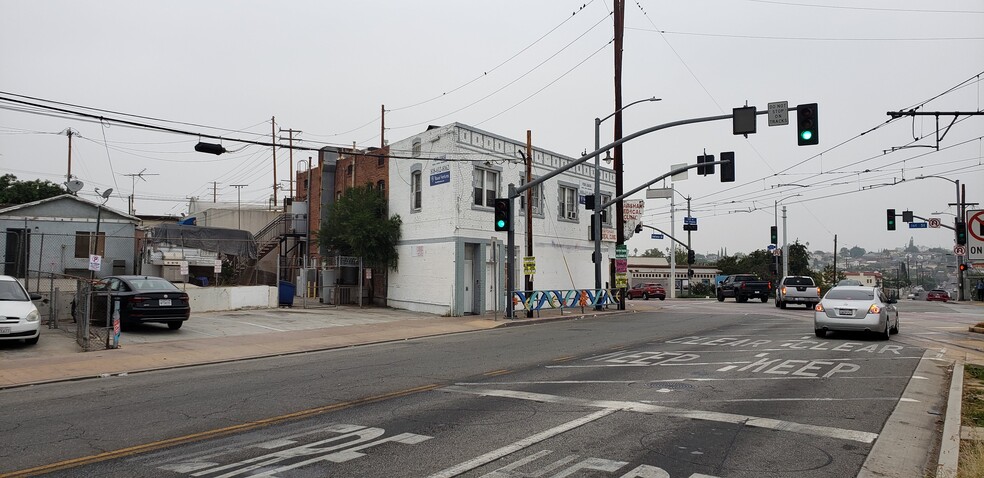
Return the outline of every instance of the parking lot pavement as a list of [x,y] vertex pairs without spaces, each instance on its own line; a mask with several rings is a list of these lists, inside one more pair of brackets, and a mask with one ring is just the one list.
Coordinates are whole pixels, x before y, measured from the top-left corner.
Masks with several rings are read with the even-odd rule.
[[[121,334],[119,349],[82,352],[75,339],[75,325],[70,320],[53,330],[43,326],[39,343],[32,346],[17,342],[0,343],[0,389],[25,385],[86,378],[280,355],[429,336],[476,331],[504,326],[583,317],[578,311],[553,309],[539,313],[536,317],[507,320],[495,315],[448,317],[388,308],[328,307],[316,308],[265,309],[194,313],[181,329],[173,331],[161,324],[141,324],[125,327]],[[618,313],[614,309],[597,313],[589,310],[587,315]]]

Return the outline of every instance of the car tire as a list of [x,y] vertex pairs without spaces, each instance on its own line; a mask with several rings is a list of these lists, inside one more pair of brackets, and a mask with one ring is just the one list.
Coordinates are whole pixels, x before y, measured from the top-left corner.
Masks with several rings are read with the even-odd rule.
[[723,293],[724,292],[718,291],[717,294],[717,299],[719,302],[723,302],[725,299]]
[[647,292],[644,292],[642,298],[645,300],[649,300],[649,296]]
[[184,322],[182,321],[175,321],[171,322],[168,322],[167,325],[170,330],[177,330],[181,328]]
[[822,329],[815,329],[815,336],[819,338],[825,338],[827,333],[826,330]]
[[780,308],[780,305],[781,301],[777,298],[774,300],[774,304],[776,308]]
[[895,327],[893,327],[890,331],[891,334],[898,334],[900,330],[900,325],[898,319],[898,317],[896,317]]
[[779,307],[782,309],[786,309],[787,307],[787,303],[784,301],[779,301]]
[[885,327],[884,332],[879,334],[879,339],[884,340],[890,340],[891,331],[890,327],[890,323],[886,322],[886,326]]
[[27,339],[24,339],[25,344],[30,345],[34,345],[38,343],[39,342],[40,334],[36,337]]
[[736,295],[736,302],[740,303],[744,303],[747,302],[747,298],[739,295]]
[[665,296],[661,296],[662,297],[658,297],[660,298],[658,299],[662,301],[665,300]]

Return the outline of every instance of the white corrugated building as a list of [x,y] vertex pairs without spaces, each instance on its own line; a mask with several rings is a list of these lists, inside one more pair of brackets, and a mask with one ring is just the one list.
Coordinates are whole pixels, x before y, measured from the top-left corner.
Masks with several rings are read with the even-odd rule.
[[[403,223],[398,270],[390,272],[388,284],[388,305],[404,309],[457,316],[503,310],[505,299],[505,232],[495,232],[493,225],[493,198],[506,197],[509,183],[520,185],[525,182],[526,173],[524,159],[517,151],[526,152],[526,141],[509,139],[458,122],[441,127],[432,127],[419,134],[390,144],[389,213],[401,215]],[[590,212],[583,207],[583,195],[594,193],[594,163],[590,160],[535,187],[533,206],[533,250],[536,261],[535,290],[594,288],[593,242],[589,241]],[[526,253],[526,218],[524,204],[517,200],[513,219],[518,247],[516,265],[517,289],[523,289],[522,258]],[[561,154],[533,148],[533,179],[575,160]],[[608,259],[614,252],[613,208],[609,208],[602,246],[603,281],[608,281]],[[615,189],[613,170],[602,167],[600,175],[603,200],[610,200]]]

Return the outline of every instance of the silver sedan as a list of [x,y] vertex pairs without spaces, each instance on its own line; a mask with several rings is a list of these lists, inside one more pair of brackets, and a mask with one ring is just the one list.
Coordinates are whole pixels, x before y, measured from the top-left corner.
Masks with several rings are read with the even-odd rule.
[[888,340],[890,335],[899,332],[898,310],[895,305],[896,300],[887,296],[881,288],[856,286],[838,286],[829,290],[815,307],[814,320],[815,333],[817,337],[825,337],[827,330],[876,332],[882,339]]

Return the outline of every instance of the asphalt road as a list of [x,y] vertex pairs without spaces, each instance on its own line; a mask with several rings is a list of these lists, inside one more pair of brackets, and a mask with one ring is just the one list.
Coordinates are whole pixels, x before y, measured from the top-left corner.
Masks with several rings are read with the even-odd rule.
[[902,334],[886,342],[860,334],[830,334],[827,339],[814,338],[809,310],[778,310],[770,303],[669,302],[642,306],[637,314],[528,326],[291,356],[0,391],[0,473],[54,464],[51,476],[275,476],[279,477],[368,476],[732,477],[855,477],[924,354],[923,346],[906,344],[904,315]]

